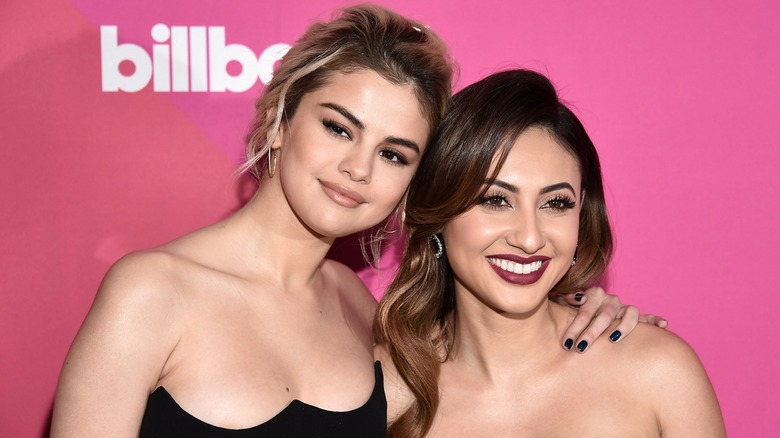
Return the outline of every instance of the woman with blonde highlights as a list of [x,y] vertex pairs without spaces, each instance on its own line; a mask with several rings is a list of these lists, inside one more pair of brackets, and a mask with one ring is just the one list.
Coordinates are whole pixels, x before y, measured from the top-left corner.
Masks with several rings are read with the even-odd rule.
[[53,417],[52,436],[232,436],[238,434],[300,436],[384,436],[386,409],[380,371],[374,366],[372,324],[376,301],[354,273],[345,266],[324,258],[335,239],[377,226],[397,209],[433,132],[443,115],[451,95],[452,66],[444,43],[422,25],[380,7],[360,6],[345,9],[331,22],[314,24],[288,52],[257,105],[244,168],[262,182],[253,197],[231,217],[157,248],[128,255],[114,265],[104,279],[94,303],[68,354],[60,379]]
[[[244,168],[261,182],[255,194],[239,211],[224,220],[153,249],[130,254],[117,262],[104,278],[94,302],[68,353],[59,381],[52,422],[52,437],[207,436],[384,436],[387,410],[380,366],[374,363],[372,323],[377,303],[352,270],[325,257],[336,238],[374,228],[396,212],[451,96],[452,65],[443,42],[425,26],[377,6],[348,7],[328,23],[314,23],[288,53],[257,104]],[[598,323],[626,313],[635,325],[637,313],[597,289],[586,293],[584,320],[571,328],[575,334],[599,333]],[[595,327],[583,330],[592,316],[601,312]]]
[[527,70],[511,70],[489,76],[457,93],[410,186],[407,202],[408,247],[396,278],[380,302],[374,329],[380,343],[375,354],[384,366],[389,405],[390,437],[455,436],[649,436],[711,437],[724,436],[723,422],[712,387],[694,352],[679,337],[649,325],[640,325],[630,336],[615,322],[607,333],[614,346],[577,341],[576,350],[589,352],[582,356],[567,354],[558,343],[576,313],[548,298],[552,295],[568,295],[597,281],[604,274],[612,253],[612,237],[606,210],[598,154],[579,120],[559,99],[552,84],[544,76]]

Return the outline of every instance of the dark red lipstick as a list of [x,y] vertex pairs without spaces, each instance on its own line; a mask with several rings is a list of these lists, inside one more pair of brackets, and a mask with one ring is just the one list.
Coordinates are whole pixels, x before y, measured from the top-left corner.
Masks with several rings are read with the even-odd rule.
[[[539,256],[523,257],[512,254],[504,254],[500,255],[494,255],[486,258],[487,262],[490,266],[503,280],[516,285],[527,285],[535,283],[541,278],[549,264],[550,258],[545,256]],[[536,271],[525,274],[511,272],[503,269],[488,259],[501,259],[522,264],[528,264],[536,262],[541,262],[541,266]]]

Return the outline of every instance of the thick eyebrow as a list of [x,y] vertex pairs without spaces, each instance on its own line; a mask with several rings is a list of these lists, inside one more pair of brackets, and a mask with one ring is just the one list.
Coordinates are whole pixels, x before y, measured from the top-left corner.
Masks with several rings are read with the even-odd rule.
[[[515,186],[501,180],[496,179],[492,183],[492,184],[500,187],[512,193],[518,193],[519,189]],[[490,181],[486,179],[485,183],[489,185]]]
[[385,142],[399,146],[402,146],[413,150],[418,154],[420,154],[420,148],[416,142],[407,139],[395,137],[385,137]]
[[339,105],[332,103],[322,103],[321,106],[331,109],[337,112],[347,119],[359,129],[361,130],[365,130],[365,125],[355,116],[345,108]]
[[[571,190],[572,194],[576,194],[573,187],[569,183],[563,182],[544,187],[540,190],[539,194],[544,194],[556,191],[556,190],[565,189]],[[504,181],[500,180],[495,180],[492,184],[500,187],[513,193],[518,193],[519,189],[515,186]],[[486,180],[486,183],[489,183],[489,180]]]
[[577,195],[574,189],[569,183],[563,182],[544,187],[540,190],[540,194],[544,194],[563,189],[567,189],[572,192],[573,195]]
[[[360,130],[365,130],[365,126],[358,118],[345,108],[335,103],[322,103],[321,106],[336,111],[348,120]],[[384,141],[391,144],[408,148],[413,150],[418,154],[420,154],[420,148],[418,144],[412,140],[391,136],[385,138]]]

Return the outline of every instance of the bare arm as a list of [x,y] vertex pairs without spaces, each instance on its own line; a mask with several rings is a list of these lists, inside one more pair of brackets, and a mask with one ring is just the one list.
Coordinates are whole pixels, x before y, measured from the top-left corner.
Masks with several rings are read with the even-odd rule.
[[175,310],[176,294],[163,272],[167,259],[166,255],[145,253],[127,256],[115,264],[103,280],[94,302],[67,355],[59,380],[52,420],[51,437],[137,437],[148,395],[156,386],[166,360],[175,343]]

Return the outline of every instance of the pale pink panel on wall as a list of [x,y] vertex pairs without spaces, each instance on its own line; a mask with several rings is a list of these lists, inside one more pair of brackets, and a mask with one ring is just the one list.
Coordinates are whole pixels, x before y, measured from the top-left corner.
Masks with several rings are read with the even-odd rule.
[[[774,316],[770,277],[780,239],[776,228],[780,215],[774,205],[780,185],[777,110],[780,70],[780,7],[774,2],[589,2],[413,1],[381,2],[430,25],[444,37],[461,65],[459,88],[503,67],[524,66],[547,72],[582,118],[601,153],[619,248],[609,276],[609,288],[643,309],[670,317],[673,329],[692,344],[706,366],[722,404],[730,436],[771,436],[778,433],[780,348],[774,338],[780,328]],[[43,0],[35,3],[13,0],[4,3],[0,20],[6,39],[0,55],[0,138],[4,139],[0,172],[2,244],[6,250],[0,270],[3,316],[0,320],[0,348],[9,358],[0,365],[0,436],[36,436],[45,429],[57,374],[66,350],[108,265],[126,251],[152,246],[224,216],[240,202],[232,172],[241,157],[243,140],[261,84],[259,80],[244,92],[154,92],[152,83],[138,93],[101,93],[100,26],[117,26],[119,44],[135,44],[151,55],[154,46],[173,45],[172,40],[154,41],[151,28],[224,28],[225,44],[242,45],[259,57],[271,45],[294,42],[312,19],[325,18],[344,1],[256,2]],[[386,254],[380,276],[364,269],[360,274],[379,295],[391,276],[398,252]],[[352,242],[341,242],[333,255],[361,267]],[[233,75],[242,71],[234,62],[226,67]]]
[[28,2],[14,2],[2,13],[2,24],[16,39],[5,43],[18,49],[3,57],[0,85],[2,116],[0,135],[3,139],[0,179],[3,203],[0,224],[4,253],[1,271],[3,315],[0,319],[0,348],[4,353],[0,373],[0,436],[36,436],[45,430],[58,372],[67,349],[90,304],[100,280],[110,264],[129,251],[153,246],[216,220],[239,204],[231,177],[235,164],[161,93],[101,93],[99,31],[66,2],[52,1],[32,7]]

